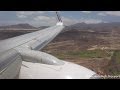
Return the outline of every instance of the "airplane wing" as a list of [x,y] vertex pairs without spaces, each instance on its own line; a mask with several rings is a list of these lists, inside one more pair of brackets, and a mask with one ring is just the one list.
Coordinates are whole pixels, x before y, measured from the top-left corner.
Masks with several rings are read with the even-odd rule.
[[[43,48],[45,46],[51,41],[62,31],[64,27],[60,21],[59,23],[56,23],[58,24],[54,26],[43,30],[41,30],[31,33],[19,36],[4,40],[3,39],[0,43],[0,72],[2,73],[10,62],[14,62],[14,57],[20,58],[20,54],[19,52],[20,50],[23,51],[21,50],[25,51],[26,49],[31,50],[39,50]],[[15,66],[21,66],[19,65],[15,64],[17,65]],[[21,59],[19,59],[18,62],[20,62],[19,60]]]
[[51,41],[62,31],[64,27],[60,21],[59,23],[56,23],[58,24],[54,26],[46,29],[31,33],[15,37],[1,41],[0,42],[0,53],[5,51],[8,50],[13,49],[11,48],[22,47],[28,47],[34,50],[39,50],[41,49]]
[[[89,78],[94,75],[96,75],[94,72],[84,67],[80,66],[67,62],[60,60],[53,56],[43,52],[37,51],[40,50],[44,47],[50,42],[63,30],[64,26],[62,22],[59,17],[59,22],[54,26],[46,29],[37,31],[32,33],[30,33],[23,35],[0,41],[0,79],[9,79],[18,78],[22,79],[26,78],[30,79],[30,78],[34,79],[53,78],[75,78]],[[86,75],[88,76],[85,76]]]

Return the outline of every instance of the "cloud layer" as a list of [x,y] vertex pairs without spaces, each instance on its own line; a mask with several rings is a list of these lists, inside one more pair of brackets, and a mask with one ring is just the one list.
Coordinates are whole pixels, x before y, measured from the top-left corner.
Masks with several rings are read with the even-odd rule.
[[79,20],[79,22],[83,22],[87,24],[95,24],[105,22],[99,19],[87,19],[81,18],[83,19]]
[[112,16],[120,16],[120,11],[106,11],[98,13],[98,15],[103,16],[111,15]]
[[[55,11],[3,11],[5,12],[1,11],[0,12],[0,25],[6,24],[4,25],[10,24],[27,23],[28,23],[34,26],[51,26],[56,24],[57,20],[56,16]],[[111,22],[117,22],[115,21],[119,22],[120,20],[120,11],[59,11],[61,15],[62,19],[62,21],[63,21],[65,25],[69,25],[77,23],[79,23],[83,22],[88,24],[90,23],[94,23]]]
[[[57,20],[56,16],[55,15],[55,11],[32,11],[34,12],[30,11],[24,11],[20,12],[16,12],[16,16],[20,19],[24,19],[27,23],[28,22],[33,25],[37,26],[42,25],[47,25],[45,26],[49,25],[53,25],[56,24]],[[77,22],[77,20],[65,17],[62,17],[63,22],[67,25],[69,25],[73,24]],[[46,13],[54,13],[54,14],[50,16],[46,15]]]
[[[36,12],[35,10],[35,12],[29,11],[31,12],[26,12],[22,11],[24,12],[16,12],[17,17],[21,19],[25,19],[23,20],[27,19],[25,20],[28,21],[30,24],[38,26],[41,25],[54,25],[57,21],[55,14],[53,15],[55,16],[47,16],[44,14],[49,13],[55,13],[55,11],[47,11],[43,12],[45,11],[40,11]],[[77,23],[79,23],[83,22],[88,24],[91,23],[99,23],[104,22],[102,20],[98,19],[92,19],[94,18],[86,19],[88,18],[75,19],[62,16],[62,19],[65,25],[69,25]],[[80,11],[83,13],[87,14],[91,13],[91,11]]]

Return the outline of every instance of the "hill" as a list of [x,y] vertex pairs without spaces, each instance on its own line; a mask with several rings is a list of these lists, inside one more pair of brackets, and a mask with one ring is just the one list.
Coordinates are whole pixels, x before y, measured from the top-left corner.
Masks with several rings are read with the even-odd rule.
[[38,27],[38,29],[44,29],[50,27],[48,26],[42,26]]
[[79,23],[69,26],[65,29],[70,30],[89,30],[103,32],[109,32],[113,29],[118,29],[116,30],[120,29],[120,22],[112,22],[110,23],[103,23],[93,24]]
[[4,26],[0,26],[0,30],[20,30],[29,29],[34,30],[32,29],[37,29],[37,28],[30,25],[26,23],[24,24],[20,24],[12,25]]

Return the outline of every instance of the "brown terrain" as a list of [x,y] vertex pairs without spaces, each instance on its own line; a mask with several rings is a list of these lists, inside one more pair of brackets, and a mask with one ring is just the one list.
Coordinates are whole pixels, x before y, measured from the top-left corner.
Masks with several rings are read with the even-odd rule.
[[[107,23],[99,24],[94,24],[88,25],[83,23],[79,23],[71,26],[66,27],[63,32],[58,35],[55,39],[44,48],[41,50],[43,51],[51,54],[61,59],[66,61],[73,62],[86,67],[98,73],[99,74],[106,75],[104,74],[111,75],[118,75],[120,71],[120,61],[118,56],[120,56],[119,54],[120,44],[120,23],[111,23],[105,24]],[[2,30],[0,27],[0,40],[1,40],[12,37],[27,33],[32,32],[37,30],[22,30],[24,29],[19,30]],[[20,27],[18,28],[20,29]]]
[[[102,58],[98,58],[94,57],[88,58],[81,57],[78,55],[72,55],[74,54],[69,55],[68,52],[78,52],[79,54],[79,51],[84,51],[84,50],[86,51],[93,48],[93,46],[97,46],[97,48],[103,47],[110,47],[109,44],[110,46],[109,42],[99,38],[102,35],[100,34],[86,31],[82,31],[73,30],[65,32],[64,32],[59,35],[45,48],[42,50],[53,55],[61,59],[63,59],[67,61],[73,62],[77,64],[82,65],[88,68],[92,69],[92,70],[102,74],[104,74],[104,73],[103,69],[106,64],[107,66],[107,64],[109,60],[109,59]],[[95,50],[96,48],[92,49]],[[63,54],[65,55],[62,55]]]

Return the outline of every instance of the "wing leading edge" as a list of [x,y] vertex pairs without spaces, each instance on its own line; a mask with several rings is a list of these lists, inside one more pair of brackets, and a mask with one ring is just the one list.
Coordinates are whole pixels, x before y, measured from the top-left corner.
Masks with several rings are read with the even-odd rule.
[[34,50],[39,50],[41,49],[51,41],[62,31],[64,27],[63,23],[59,22],[58,21],[57,25],[54,26],[46,29],[37,31],[32,33],[27,34],[15,37],[5,40],[1,41],[0,44],[0,53],[14,48],[21,47],[28,47]]

